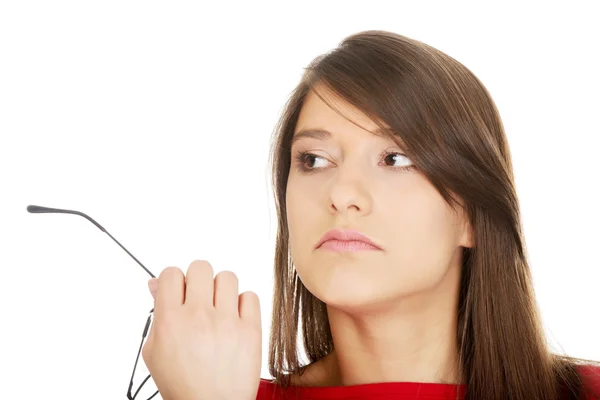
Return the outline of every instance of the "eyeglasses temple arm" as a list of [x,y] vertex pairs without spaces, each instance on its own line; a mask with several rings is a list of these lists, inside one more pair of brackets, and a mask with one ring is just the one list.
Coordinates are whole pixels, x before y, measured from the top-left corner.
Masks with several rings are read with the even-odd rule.
[[87,219],[108,235],[112,239],[144,269],[153,279],[156,276],[150,271],[134,256],[123,246],[98,223],[93,219],[87,215],[83,213],[78,211],[61,209],[51,208],[33,205],[27,206],[27,211],[31,213],[63,213],[79,215]]

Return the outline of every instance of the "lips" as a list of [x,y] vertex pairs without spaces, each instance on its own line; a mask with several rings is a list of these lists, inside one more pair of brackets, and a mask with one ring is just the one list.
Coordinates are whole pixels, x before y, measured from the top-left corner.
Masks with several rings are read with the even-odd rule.
[[324,243],[332,240],[350,242],[362,242],[381,250],[381,246],[373,242],[370,238],[358,231],[354,230],[344,230],[335,228],[329,231],[324,234],[315,247],[316,250]]

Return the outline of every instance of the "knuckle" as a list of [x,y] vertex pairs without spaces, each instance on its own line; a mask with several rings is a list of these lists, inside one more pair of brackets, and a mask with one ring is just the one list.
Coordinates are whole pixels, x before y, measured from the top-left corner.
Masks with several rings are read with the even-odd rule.
[[193,316],[190,320],[192,322],[193,328],[196,331],[200,334],[205,334],[212,331],[215,323],[214,317],[208,310],[200,308],[196,308],[194,311]]
[[246,325],[245,328],[244,333],[244,337],[248,339],[250,341],[256,341],[260,342],[262,339],[262,333],[260,327],[250,326],[252,325]]
[[239,332],[238,320],[234,318],[226,317],[228,318],[219,318],[215,323],[215,327],[218,333],[218,337],[227,337],[234,336]]

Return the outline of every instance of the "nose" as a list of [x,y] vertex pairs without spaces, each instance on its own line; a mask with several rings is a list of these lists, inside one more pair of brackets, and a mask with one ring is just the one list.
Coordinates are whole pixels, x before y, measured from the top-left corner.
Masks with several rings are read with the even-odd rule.
[[338,168],[338,172],[331,184],[329,197],[330,205],[330,211],[332,214],[339,213],[348,213],[351,211],[363,215],[370,214],[373,200],[368,189],[367,179],[358,172],[347,169],[342,171],[343,168]]

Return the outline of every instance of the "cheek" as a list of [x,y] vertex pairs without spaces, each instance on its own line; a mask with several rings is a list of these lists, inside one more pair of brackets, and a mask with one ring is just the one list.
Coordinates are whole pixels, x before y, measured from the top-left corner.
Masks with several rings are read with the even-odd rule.
[[310,197],[307,192],[297,185],[289,185],[286,194],[286,213],[288,228],[290,249],[294,255],[294,249],[299,249],[308,244],[312,238],[311,234],[314,235],[315,228],[313,219],[315,218],[316,213],[314,209],[314,198]]
[[290,235],[291,237],[298,228],[298,224],[301,220],[302,207],[299,205],[302,204],[302,199],[299,199],[299,195],[301,195],[301,191],[299,194],[295,186],[289,185],[286,192],[286,214]]
[[454,250],[456,246],[456,236],[453,217],[448,210],[447,205],[439,195],[429,195],[410,198],[405,198],[401,206],[396,208],[394,214],[390,215],[386,237],[390,239],[391,248],[389,252],[391,273],[402,278],[408,284],[418,286],[426,286],[438,282],[446,273]]
[[338,256],[332,254],[312,252],[310,240],[317,239],[315,229],[322,227],[323,219],[322,211],[315,199],[315,192],[304,190],[300,185],[290,185],[286,195],[287,213],[290,236],[290,250],[298,275],[308,289],[317,297],[329,304],[361,304],[395,298],[399,295],[426,290],[438,284],[445,277],[455,246],[456,237],[452,216],[446,203],[432,187],[418,182],[412,182],[392,192],[387,184],[383,192],[373,191],[375,201],[373,211],[366,219],[376,235],[383,240],[386,252],[372,255]]

